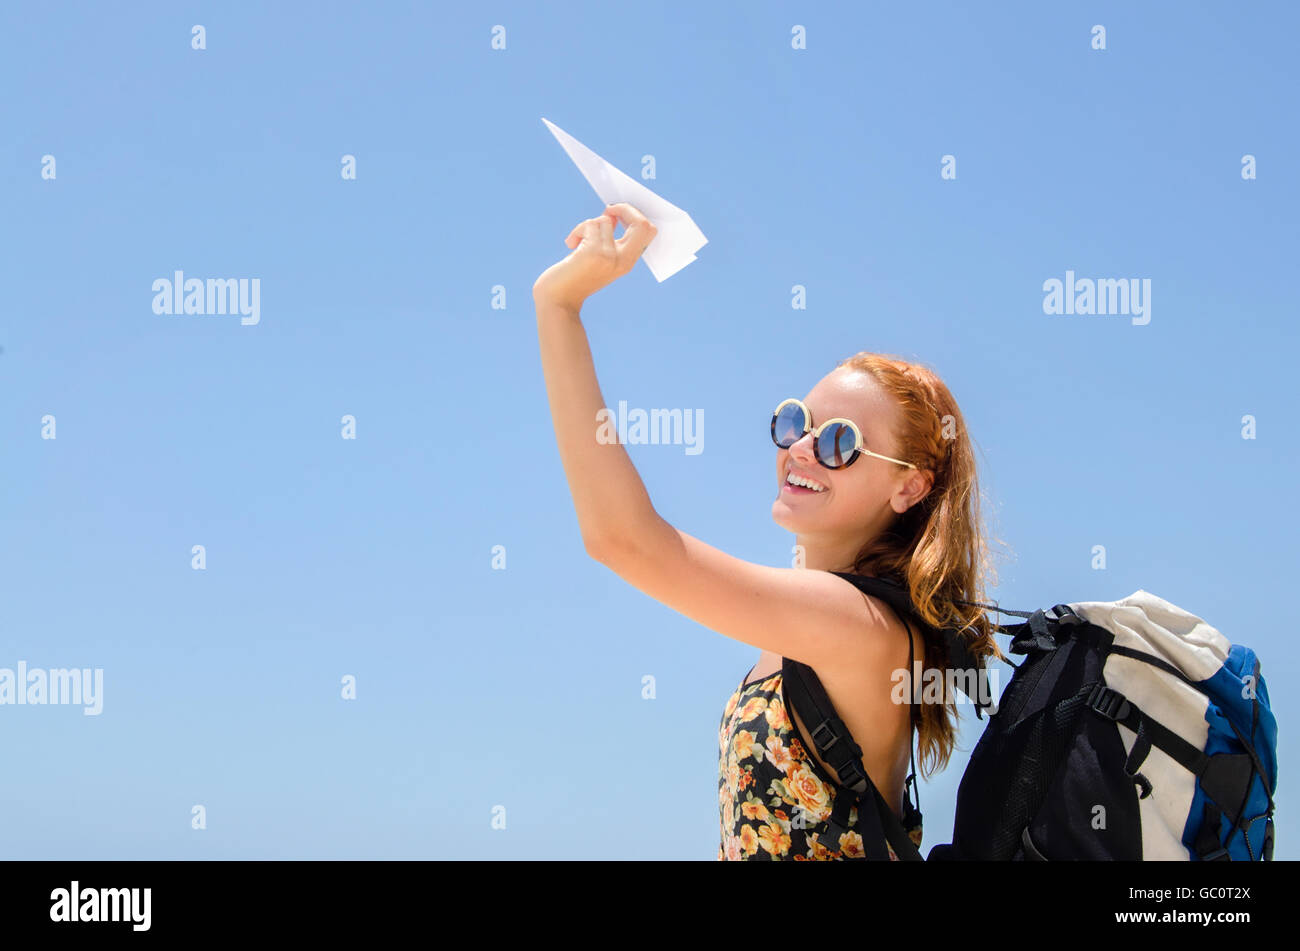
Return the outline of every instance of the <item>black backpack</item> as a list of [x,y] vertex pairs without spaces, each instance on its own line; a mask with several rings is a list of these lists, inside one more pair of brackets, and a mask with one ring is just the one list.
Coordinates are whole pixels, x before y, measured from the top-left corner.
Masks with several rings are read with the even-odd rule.
[[[1027,655],[994,707],[982,658],[975,658],[952,631],[934,632],[915,613],[905,586],[892,580],[835,572],[945,643],[949,669],[974,672],[973,690],[962,689],[989,719],[959,786],[952,842],[931,847],[929,860],[1135,860],[1157,858],[1193,860],[1270,860],[1273,852],[1273,792],[1277,783],[1276,726],[1257,658],[1249,648],[1233,644],[1198,618],[1142,590],[1119,602],[1057,605],[1048,611],[1021,612],[979,605],[1026,621],[993,629],[1012,638],[1010,653]],[[902,861],[922,858],[861,767],[861,752],[809,666],[786,660],[788,698],[811,728],[813,743],[855,796],[867,858],[887,858],[886,839]],[[1123,669],[1128,698],[1108,684],[1103,671],[1113,655],[1138,662]],[[832,833],[840,832],[854,797],[836,796]],[[1186,736],[1150,715],[1145,705],[1157,706]],[[905,791],[905,820],[920,819]],[[1121,723],[1134,735],[1127,750],[1117,726]],[[1195,679],[1157,652],[1196,670]],[[1160,798],[1150,799],[1154,782],[1164,787]],[[914,757],[907,785],[916,783]]]

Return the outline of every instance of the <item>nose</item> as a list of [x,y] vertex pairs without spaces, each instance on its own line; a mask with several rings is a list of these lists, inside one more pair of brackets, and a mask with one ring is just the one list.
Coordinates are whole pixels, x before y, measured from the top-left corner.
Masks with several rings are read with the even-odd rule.
[[816,462],[813,450],[813,434],[809,431],[795,443],[791,445],[787,451],[802,465],[812,465]]

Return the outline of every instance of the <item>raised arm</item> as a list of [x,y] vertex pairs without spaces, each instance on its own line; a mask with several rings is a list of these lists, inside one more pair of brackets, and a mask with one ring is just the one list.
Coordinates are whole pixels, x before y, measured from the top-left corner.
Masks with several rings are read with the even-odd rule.
[[[580,313],[585,298],[630,270],[656,233],[652,225],[633,207],[620,203],[575,227],[565,242],[574,252],[542,274],[533,287],[544,376],[557,442],[587,552],[644,593],[724,636],[809,664],[823,672],[881,664],[897,659],[899,643],[881,635],[887,623],[883,608],[850,584],[824,571],[774,568],[737,559],[673,527],[659,516],[624,446],[620,442],[601,443],[597,438],[597,412],[605,407]],[[628,231],[617,241],[613,240],[614,218],[623,221]]]

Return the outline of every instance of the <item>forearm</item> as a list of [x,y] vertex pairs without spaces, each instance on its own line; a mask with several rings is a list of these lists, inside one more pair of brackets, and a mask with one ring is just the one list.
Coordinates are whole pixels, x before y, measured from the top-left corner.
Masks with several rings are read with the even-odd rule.
[[599,441],[596,435],[600,426],[611,435],[617,431],[612,420],[597,423],[597,413],[606,407],[600,391],[587,336],[578,311],[535,300],[542,367],[559,452],[573,499],[582,537],[589,550],[598,551],[621,535],[635,536],[648,530],[659,520],[642,481],[622,443],[616,440]]

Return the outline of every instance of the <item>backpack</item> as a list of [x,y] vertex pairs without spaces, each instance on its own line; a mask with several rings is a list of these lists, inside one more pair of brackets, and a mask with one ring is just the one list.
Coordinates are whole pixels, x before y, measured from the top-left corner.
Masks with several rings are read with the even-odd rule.
[[[948,668],[975,674],[959,686],[990,719],[959,784],[952,842],[932,847],[928,860],[1272,860],[1277,729],[1257,656],[1249,648],[1234,644],[1201,619],[1141,589],[1120,601],[1059,604],[1048,611],[1020,612],[979,604],[1026,621],[994,629],[1012,638],[1010,653],[1024,656],[997,704],[990,699],[983,659],[972,657],[955,632],[930,630],[916,615],[905,587],[895,581],[835,572],[933,633],[947,648]],[[899,825],[891,810],[859,809],[859,825],[871,831],[873,812],[892,845]],[[868,780],[850,786],[861,802],[881,801]],[[856,746],[844,728],[839,737],[850,754]],[[917,849],[906,855],[895,846],[899,859],[920,859]],[[812,704],[791,696],[801,714]],[[803,685],[816,675],[803,664]]]

